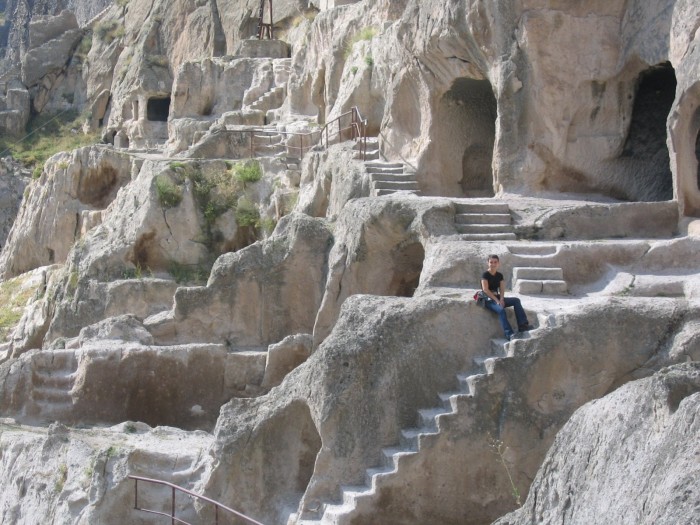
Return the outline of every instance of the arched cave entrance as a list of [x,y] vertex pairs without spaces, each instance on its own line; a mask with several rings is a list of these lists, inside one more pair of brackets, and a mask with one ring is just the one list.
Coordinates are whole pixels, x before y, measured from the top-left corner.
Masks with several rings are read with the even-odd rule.
[[392,251],[391,258],[393,262],[393,266],[389,286],[388,295],[403,297],[412,297],[419,284],[425,256],[425,252],[423,246],[418,242],[412,242],[407,244],[401,243]]
[[148,99],[147,106],[147,120],[159,122],[167,122],[169,113],[171,100],[170,97],[153,97]]
[[673,181],[667,144],[667,119],[675,98],[676,84],[675,72],[670,63],[666,62],[652,67],[641,73],[638,79],[630,126],[621,157],[633,159],[638,166],[636,177],[644,188],[639,197],[640,200],[651,201],[671,200],[673,196]]
[[492,165],[497,109],[496,99],[490,81],[468,78],[457,78],[439,101],[436,122],[436,156],[439,166],[436,182],[441,187],[428,187],[426,193],[449,196],[490,197],[494,196]]

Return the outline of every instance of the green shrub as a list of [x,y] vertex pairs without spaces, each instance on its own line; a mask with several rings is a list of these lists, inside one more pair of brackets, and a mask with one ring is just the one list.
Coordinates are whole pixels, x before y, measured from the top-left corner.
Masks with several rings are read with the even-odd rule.
[[176,184],[167,175],[160,175],[156,177],[155,183],[158,200],[164,210],[178,206],[182,200],[183,196],[181,187]]
[[21,290],[22,278],[14,278],[0,284],[0,341],[4,341],[20,320],[27,302],[35,293],[36,287]]
[[235,179],[243,183],[254,183],[259,181],[262,177],[262,169],[258,160],[252,160],[244,163],[240,163],[234,166],[233,171]]
[[370,41],[376,34],[378,30],[374,27],[369,26],[365,27],[353,35],[353,37],[346,41],[344,51],[344,58],[348,58],[352,52],[352,48],[357,42],[364,41]]
[[96,143],[98,139],[98,133],[83,134],[81,130],[83,121],[88,116],[80,115],[76,110],[70,110],[57,114],[38,114],[30,120],[25,137],[21,139],[10,137],[5,134],[0,134],[0,157],[7,151],[14,158],[29,168],[33,169],[33,178],[39,178],[46,160],[60,151],[70,151],[77,148]]
[[130,0],[116,0],[116,3],[119,7],[123,8],[128,5],[129,1]]
[[171,261],[168,270],[178,284],[198,284],[196,285],[206,284],[209,272],[208,269],[200,265],[187,265],[179,263],[175,261]]
[[95,28],[94,33],[98,39],[108,44],[115,40],[115,39],[123,37],[125,33],[124,27],[116,20],[106,20],[98,23]]
[[235,214],[238,225],[244,227],[257,227],[260,216],[259,211],[253,202],[246,198],[242,198],[238,203]]
[[169,65],[169,61],[166,55],[147,55],[146,60],[147,64],[153,67],[160,67],[167,68]]
[[91,34],[86,34],[81,40],[75,52],[75,56],[82,59],[86,58],[92,46],[92,38]]
[[366,65],[371,68],[374,66],[374,61],[372,56],[370,55],[368,55],[364,57],[364,60]]

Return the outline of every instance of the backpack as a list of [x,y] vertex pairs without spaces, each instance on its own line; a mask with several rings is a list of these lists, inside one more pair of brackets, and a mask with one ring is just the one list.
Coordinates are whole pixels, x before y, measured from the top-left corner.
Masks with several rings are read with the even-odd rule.
[[485,293],[481,290],[477,290],[474,295],[473,298],[476,302],[478,306],[485,307],[486,301],[487,301],[487,297]]

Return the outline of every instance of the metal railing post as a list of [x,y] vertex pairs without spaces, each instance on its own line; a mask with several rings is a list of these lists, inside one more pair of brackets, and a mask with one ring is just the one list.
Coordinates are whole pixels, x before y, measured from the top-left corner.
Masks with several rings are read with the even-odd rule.
[[134,509],[138,509],[138,479],[135,479],[135,497],[134,501],[135,501],[134,505]]
[[175,487],[172,487],[171,511],[171,525],[175,525]]

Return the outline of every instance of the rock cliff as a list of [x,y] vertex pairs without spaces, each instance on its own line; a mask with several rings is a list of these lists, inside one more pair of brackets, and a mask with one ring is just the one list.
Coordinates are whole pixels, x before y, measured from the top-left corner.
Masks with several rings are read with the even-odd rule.
[[[218,501],[268,525],[381,524],[660,523],[693,523],[700,520],[697,464],[698,362],[700,358],[700,75],[700,7],[690,0],[562,2],[558,1],[279,0],[275,2],[246,0],[118,0],[112,2],[2,0],[0,87],[0,202],[0,494],[1,523],[146,523],[148,515],[134,508],[134,476],[159,479]],[[499,255],[508,293],[521,299],[532,328],[507,341],[495,316],[472,300],[490,254]],[[162,488],[141,479],[137,493],[141,507],[191,522],[214,520],[214,506],[180,497],[173,506]],[[45,143],[67,144],[66,136],[92,143],[57,152]],[[262,4],[264,31],[275,38],[255,39]],[[75,119],[68,127],[48,128],[68,115]]]

